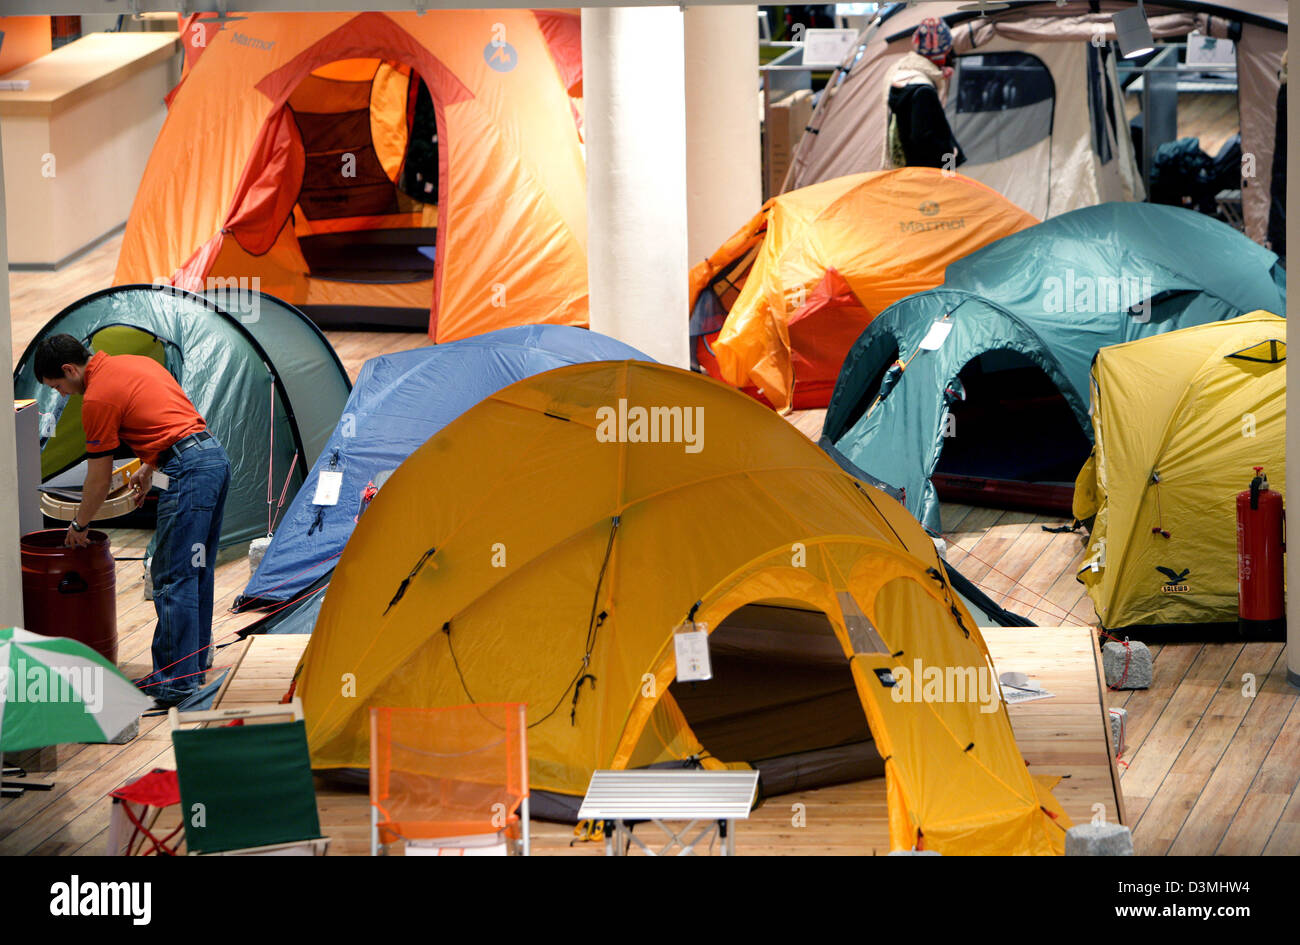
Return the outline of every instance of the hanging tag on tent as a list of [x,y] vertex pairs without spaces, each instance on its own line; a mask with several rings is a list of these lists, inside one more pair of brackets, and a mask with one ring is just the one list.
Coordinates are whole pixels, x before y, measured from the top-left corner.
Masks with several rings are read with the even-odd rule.
[[343,475],[342,471],[331,471],[327,470],[321,472],[313,499],[313,505],[332,506],[338,504]]
[[40,413],[39,430],[39,435],[44,438],[49,438],[55,436],[57,429],[58,416],[53,413]]
[[941,347],[951,330],[953,325],[952,320],[942,319],[933,323],[920,344],[920,349],[932,351],[937,350]]
[[676,681],[681,682],[704,681],[712,678],[707,625],[687,621],[678,628],[674,635],[676,663]]

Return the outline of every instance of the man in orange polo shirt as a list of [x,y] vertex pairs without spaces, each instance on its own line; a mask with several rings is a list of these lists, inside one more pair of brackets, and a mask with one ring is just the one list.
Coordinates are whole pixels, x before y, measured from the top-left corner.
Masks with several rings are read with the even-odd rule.
[[130,450],[143,464],[131,481],[138,506],[156,480],[162,491],[158,503],[154,554],[151,566],[154,603],[158,618],[152,647],[153,673],[138,684],[161,705],[177,705],[202,687],[205,669],[210,665],[215,560],[230,477],[228,457],[178,383],[164,367],[148,356],[92,354],[72,335],[60,334],[42,340],[35,351],[34,366],[37,378],[64,396],[81,395],[88,469],[79,510],[68,529],[65,545],[82,546],[88,542],[86,531],[107,496],[115,453],[122,446]]

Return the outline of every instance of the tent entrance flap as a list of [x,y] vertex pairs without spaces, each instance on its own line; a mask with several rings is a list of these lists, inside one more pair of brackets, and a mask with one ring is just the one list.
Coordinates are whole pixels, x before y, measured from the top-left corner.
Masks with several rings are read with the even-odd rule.
[[295,125],[304,156],[304,167],[291,221],[308,274],[313,279],[375,285],[423,282],[433,278],[437,229],[438,141],[435,106],[428,85],[408,66],[376,59],[351,59],[332,62],[309,73],[292,92],[286,107]]
[[709,635],[713,678],[706,682],[672,683],[668,690],[707,755],[727,764],[744,762],[762,771],[762,793],[769,796],[884,775],[884,763],[877,752],[845,653],[828,619],[821,613],[768,603],[747,605],[733,612]]
[[1074,478],[1092,448],[1074,413],[1056,385],[1038,365],[1019,353],[1001,348],[981,355],[969,362],[945,394],[949,410],[940,457],[932,479],[941,501],[1002,505],[1051,514],[1071,515]]

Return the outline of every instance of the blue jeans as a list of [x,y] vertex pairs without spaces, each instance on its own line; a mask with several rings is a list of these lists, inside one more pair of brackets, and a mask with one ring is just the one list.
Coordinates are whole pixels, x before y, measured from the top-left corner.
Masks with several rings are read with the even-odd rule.
[[151,565],[155,609],[158,619],[152,647],[153,673],[141,689],[164,702],[179,702],[202,687],[212,639],[215,567],[225,503],[231,478],[229,459],[215,437],[193,445],[179,454],[163,453],[160,470],[170,481],[158,500],[154,558]]

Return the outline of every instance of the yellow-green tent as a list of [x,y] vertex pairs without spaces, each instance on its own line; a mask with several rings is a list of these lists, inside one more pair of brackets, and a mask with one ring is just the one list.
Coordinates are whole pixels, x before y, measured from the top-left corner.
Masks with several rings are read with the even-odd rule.
[[[314,767],[366,766],[370,706],[434,707],[506,701],[527,703],[531,787],[580,797],[595,769],[633,767],[695,756],[705,768],[744,765],[774,754],[820,750],[846,719],[828,714],[821,726],[806,726],[802,744],[791,744],[775,696],[761,687],[725,687],[736,650],[782,669],[792,716],[842,679],[860,738],[872,737],[885,765],[892,846],[971,854],[1061,853],[1067,819],[1043,782],[1030,775],[1016,746],[1004,704],[977,698],[978,682],[996,678],[979,631],[947,582],[932,541],[898,503],[843,473],[823,452],[775,414],[721,383],[670,367],[631,361],[572,365],[522,380],[492,395],[431,438],[395,471],[361,519],[339,562],[298,676]],[[690,618],[712,630],[716,677],[708,682],[676,683],[674,631]],[[728,616],[757,604],[820,619],[820,628],[795,621],[722,635]],[[715,721],[725,715],[746,744],[738,758],[695,730],[697,711]],[[805,693],[787,690],[816,664],[821,672]],[[702,705],[701,696],[733,692],[731,706]],[[932,686],[935,671],[953,684]]]
[[1103,627],[1112,628],[1142,625],[1207,624],[1237,620],[1236,494],[1249,486],[1254,466],[1263,466],[1273,489],[1285,490],[1285,319],[1260,310],[1233,319],[1179,330],[1100,349],[1091,371],[1092,421],[1096,448],[1076,481],[1074,515],[1082,521],[1096,516],[1079,579],[1086,586]]

